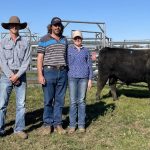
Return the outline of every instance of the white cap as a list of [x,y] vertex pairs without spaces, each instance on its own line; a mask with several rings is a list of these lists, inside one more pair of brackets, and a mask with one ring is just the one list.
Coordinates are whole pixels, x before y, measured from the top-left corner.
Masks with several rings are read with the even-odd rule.
[[74,38],[78,36],[79,37],[83,38],[81,31],[77,30],[72,33],[72,38]]

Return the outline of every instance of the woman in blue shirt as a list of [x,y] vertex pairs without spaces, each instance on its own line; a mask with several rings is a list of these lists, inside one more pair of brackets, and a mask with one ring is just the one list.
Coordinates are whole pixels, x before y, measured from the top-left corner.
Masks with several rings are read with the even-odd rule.
[[[74,133],[76,128],[76,124],[78,124],[79,133],[80,132],[85,132],[85,127],[86,105],[85,101],[86,97],[87,88],[90,89],[92,85],[92,79],[93,73],[92,68],[92,64],[89,50],[82,45],[82,43],[83,37],[81,32],[77,30],[78,31],[74,31],[72,35],[73,41],[73,45],[70,45],[68,48],[68,64],[69,68],[68,75],[69,91],[70,97],[70,108],[69,117],[70,123],[68,132],[69,134]],[[78,118],[78,121],[76,123],[76,119]]]

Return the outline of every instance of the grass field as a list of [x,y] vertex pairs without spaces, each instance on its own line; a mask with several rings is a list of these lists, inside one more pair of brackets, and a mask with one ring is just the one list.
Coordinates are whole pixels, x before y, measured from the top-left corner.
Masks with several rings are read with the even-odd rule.
[[[140,84],[132,86],[127,87],[127,86],[120,87],[118,91],[119,97],[119,101],[113,101],[111,97],[108,95],[109,89],[107,85],[102,92],[102,99],[99,103],[95,101],[95,96],[96,88],[94,85],[91,91],[87,95],[87,116],[86,120],[87,124],[87,132],[83,134],[76,133],[72,135],[60,135],[53,133],[48,136],[42,136],[38,135],[37,130],[42,124],[43,101],[43,97],[41,87],[37,86],[33,87],[29,86],[28,88],[26,104],[26,130],[30,136],[27,140],[23,140],[19,139],[13,135],[13,130],[15,114],[15,98],[14,93],[12,93],[9,104],[8,109],[6,121],[6,131],[7,135],[0,139],[0,150],[149,150],[150,148],[150,94],[146,85],[144,84]],[[67,128],[68,124],[69,101],[67,92],[66,96],[65,105],[63,113],[63,119],[64,127]]]

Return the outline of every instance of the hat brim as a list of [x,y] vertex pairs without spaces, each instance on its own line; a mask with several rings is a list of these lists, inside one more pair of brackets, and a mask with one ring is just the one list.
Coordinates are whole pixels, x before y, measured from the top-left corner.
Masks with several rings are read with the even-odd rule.
[[[14,24],[18,24],[20,26],[19,30],[25,29],[27,27],[27,23],[25,22],[23,23],[15,23]],[[4,29],[8,29],[9,31],[10,27],[10,24],[13,24],[13,23],[3,23],[1,24]]]
[[59,24],[64,25],[59,21],[57,22],[51,23],[51,25]]
[[84,38],[80,35],[75,35],[71,37],[74,39],[76,37],[80,37],[82,39]]

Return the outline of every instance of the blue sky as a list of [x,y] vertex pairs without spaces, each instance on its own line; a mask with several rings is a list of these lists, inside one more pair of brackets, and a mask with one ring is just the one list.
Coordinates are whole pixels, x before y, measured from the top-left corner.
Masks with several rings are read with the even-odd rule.
[[[0,4],[0,22],[8,22],[10,16],[15,15],[19,16],[22,22],[28,22],[28,25],[32,33],[39,33],[40,37],[47,33],[47,26],[50,22],[53,17],[57,16],[64,20],[88,21],[91,22],[106,22],[106,35],[114,41],[131,40],[139,40],[150,39],[150,0],[56,0],[25,0],[26,1],[18,0],[2,0]],[[95,31],[100,32],[99,28],[95,25],[79,24],[70,24],[64,31],[64,35],[70,36],[71,32],[69,31],[78,29],[81,30]],[[0,26],[0,32],[4,32],[3,28]],[[87,36],[93,36],[91,33]]]

